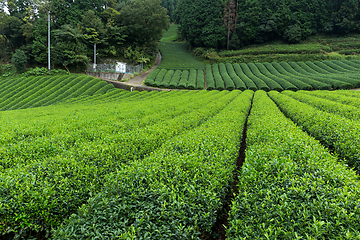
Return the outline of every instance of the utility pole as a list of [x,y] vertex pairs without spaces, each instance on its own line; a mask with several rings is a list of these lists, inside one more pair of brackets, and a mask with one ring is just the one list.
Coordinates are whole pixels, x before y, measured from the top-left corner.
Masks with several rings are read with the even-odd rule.
[[95,72],[96,70],[96,43],[94,43],[94,65],[93,66]]
[[50,64],[50,11],[48,11],[48,71],[50,72],[51,69]]

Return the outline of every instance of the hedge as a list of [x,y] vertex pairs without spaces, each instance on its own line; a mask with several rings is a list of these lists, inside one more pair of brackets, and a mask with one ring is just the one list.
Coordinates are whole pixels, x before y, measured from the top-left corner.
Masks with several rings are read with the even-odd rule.
[[219,66],[220,70],[220,74],[223,80],[225,85],[225,89],[228,90],[233,90],[235,89],[235,85],[233,81],[230,77],[227,71],[226,67],[224,63],[220,63]]
[[264,65],[270,73],[291,83],[299,89],[308,90],[312,89],[313,87],[310,85],[306,83],[295,78],[287,73],[281,65],[277,63],[271,63],[273,64],[268,63],[264,63]]
[[204,79],[204,71],[202,70],[197,70],[196,86],[196,89],[200,90],[204,89],[205,80]]
[[[359,238],[360,212],[360,184],[354,171],[350,170],[333,156],[317,141],[305,133],[295,124],[281,113],[275,104],[267,97],[265,92],[259,91],[255,94],[253,107],[248,122],[246,158],[239,177],[238,194],[232,202],[229,219],[229,224],[226,235],[228,239],[355,239]],[[279,95],[283,94],[270,92]]]
[[233,65],[236,73],[239,77],[245,84],[248,90],[249,89],[254,91],[258,90],[258,88],[254,82],[244,73],[239,64],[238,65],[237,63]]
[[281,85],[272,79],[267,77],[261,73],[257,67],[254,63],[249,63],[248,66],[253,74],[257,77],[263,81],[269,86],[270,90],[282,91],[284,90]]
[[265,66],[265,62],[264,64],[256,63],[255,64],[258,69],[259,69],[260,73],[266,76],[266,77],[271,79],[275,81],[279,84],[280,84],[283,90],[291,90],[295,91],[298,90],[298,86],[297,88],[295,85],[288,81],[283,78],[281,78],[277,75],[275,75],[269,72],[269,71]]
[[241,63],[240,66],[245,75],[253,81],[256,85],[259,90],[271,91],[268,85],[262,80],[254,75],[251,71],[248,65],[244,63]]
[[[222,204],[227,192],[229,184],[232,180],[243,128],[251,105],[252,91],[247,91],[239,95],[239,91],[235,90],[229,94],[237,96],[232,102],[225,101],[227,106],[215,116],[199,127],[194,129],[166,142],[163,146],[148,157],[140,161],[134,162],[116,173],[108,175],[103,191],[91,199],[73,215],[56,232],[55,239],[65,239],[112,238],[117,235],[121,238],[174,239],[200,239],[206,232],[210,232],[216,220],[217,214],[223,208]],[[223,100],[213,104],[224,104]]]
[[174,70],[168,70],[164,77],[162,82],[159,85],[160,88],[168,88],[170,84],[172,77],[174,73]]
[[176,70],[174,74],[171,79],[170,83],[169,83],[168,87],[174,89],[175,87],[176,89],[178,85],[181,77],[182,72],[180,71],[182,70]]
[[153,70],[146,78],[144,82],[144,84],[150,86],[154,86],[155,81],[157,74],[161,71],[159,70],[161,69],[157,68]]
[[287,95],[295,99],[310,105],[320,110],[324,111],[345,117],[349,119],[356,120],[360,120],[360,112],[358,108],[353,106],[343,104],[326,99],[313,96],[306,94],[306,91],[293,92],[289,91],[284,91],[283,94]]
[[181,76],[179,83],[177,87],[177,88],[182,89],[186,89],[188,81],[189,75],[189,71],[187,70],[183,70]]
[[221,90],[220,91],[225,89],[225,84],[222,77],[221,76],[219,71],[219,67],[218,64],[213,64],[212,67],[213,74],[216,88],[217,90]]
[[235,88],[242,91],[246,90],[247,88],[245,84],[235,72],[233,65],[229,63],[226,64],[226,69],[230,77],[234,83],[235,84]]
[[206,80],[207,90],[214,90],[215,88],[215,82],[212,71],[211,65],[206,65]]
[[333,114],[322,111],[310,106],[310,105],[303,103],[283,94],[278,94],[273,92],[269,94],[283,112],[296,123],[301,126],[311,135],[317,139],[326,147],[334,151],[338,155],[339,159],[345,159],[347,164],[359,173],[360,173],[360,150],[358,146],[360,146],[360,123],[358,120],[352,120]]

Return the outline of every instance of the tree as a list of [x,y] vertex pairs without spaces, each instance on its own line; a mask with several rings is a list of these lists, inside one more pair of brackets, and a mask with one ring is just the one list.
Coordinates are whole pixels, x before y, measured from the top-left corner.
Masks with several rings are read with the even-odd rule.
[[236,30],[236,23],[237,19],[238,5],[237,0],[228,0],[224,7],[224,24],[227,31],[227,49],[229,49],[230,34],[235,32]]
[[179,4],[176,12],[177,20],[180,25],[179,29],[182,36],[194,46],[199,46],[211,47],[216,48],[225,45],[226,39],[226,32],[224,24],[223,15],[223,6],[220,0],[181,0]]
[[162,36],[162,29],[168,29],[169,25],[169,18],[167,15],[167,10],[160,5],[161,0],[143,0],[141,1],[131,1],[124,6],[119,10],[119,14],[117,18],[117,22],[122,25],[126,27],[126,35],[128,36],[127,40],[131,43],[134,43],[138,46],[142,46],[159,41]]
[[25,54],[22,50],[18,49],[17,49],[13,55],[13,56],[11,60],[15,67],[17,72],[22,73],[26,71],[25,66],[27,62],[27,58]]

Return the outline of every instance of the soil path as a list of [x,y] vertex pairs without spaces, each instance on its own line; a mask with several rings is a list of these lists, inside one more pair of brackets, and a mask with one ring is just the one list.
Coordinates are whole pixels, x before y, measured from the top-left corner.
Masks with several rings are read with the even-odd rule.
[[143,83],[143,82],[146,78],[153,70],[157,68],[157,67],[160,63],[161,59],[161,54],[159,53],[152,68],[149,70],[139,75],[134,77],[125,83],[126,84],[128,84],[132,86],[144,86]]

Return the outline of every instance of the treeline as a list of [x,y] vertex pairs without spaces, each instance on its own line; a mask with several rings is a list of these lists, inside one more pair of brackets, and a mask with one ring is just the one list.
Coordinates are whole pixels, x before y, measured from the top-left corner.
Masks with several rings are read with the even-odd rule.
[[[60,0],[43,1],[39,0],[9,0],[2,3],[0,14],[0,57],[9,61],[16,51],[24,51],[28,63],[36,65],[47,65],[47,50],[48,12],[50,12],[51,30],[51,61],[54,65],[80,68],[84,68],[89,61],[93,59],[94,44],[96,44],[98,57],[105,59],[125,58],[132,63],[147,61],[157,52],[157,43],[161,38],[163,29],[169,27],[169,19],[166,9],[161,6],[161,0],[76,0],[72,1]],[[4,12],[2,8],[6,6],[9,13]]]
[[261,43],[277,39],[282,39],[290,43],[296,43],[307,38],[309,36],[317,33],[336,34],[341,35],[360,32],[360,16],[359,1],[349,0],[234,0],[179,0],[176,12],[176,21],[181,25],[180,29],[181,35],[194,46],[237,49],[249,44],[256,43]]

